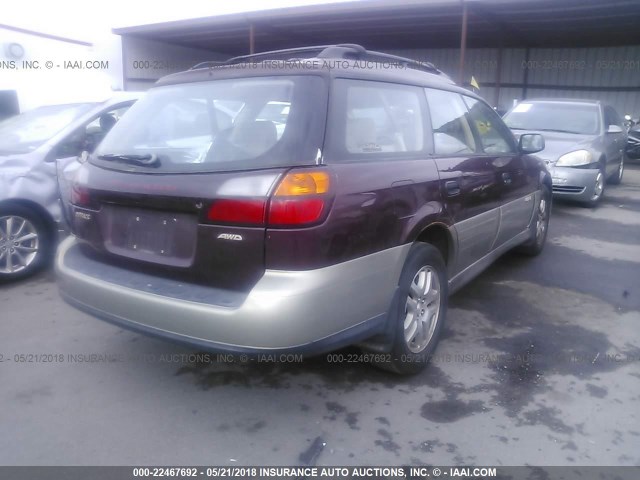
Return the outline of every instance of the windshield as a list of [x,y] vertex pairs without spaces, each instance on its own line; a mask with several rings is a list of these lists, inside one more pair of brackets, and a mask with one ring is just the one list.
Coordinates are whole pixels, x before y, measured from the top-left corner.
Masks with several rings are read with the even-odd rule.
[[504,117],[507,126],[515,130],[529,130],[552,131],[591,135],[599,134],[599,111],[597,105],[592,105],[576,103],[546,102],[522,102]]
[[141,100],[134,105],[109,133],[94,154],[91,161],[103,167],[128,170],[137,169],[152,173],[226,171],[314,163],[322,141],[326,106],[326,91],[322,78],[313,76],[274,76],[223,80],[167,86],[153,89]]
[[89,110],[93,104],[72,104],[40,107],[5,120],[0,123],[0,154],[13,154],[27,153],[36,149],[61,131],[81,115]]

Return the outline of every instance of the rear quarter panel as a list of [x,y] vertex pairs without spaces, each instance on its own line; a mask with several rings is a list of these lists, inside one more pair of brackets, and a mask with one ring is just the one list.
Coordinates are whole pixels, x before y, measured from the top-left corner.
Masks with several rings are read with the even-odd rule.
[[422,230],[430,223],[441,220],[443,210],[440,195],[437,169],[433,160],[427,158],[416,160],[364,161],[327,165],[334,179],[335,196],[330,213],[322,224],[309,228],[292,230],[268,229],[266,240],[266,267],[273,269],[311,269],[332,265],[414,241]]

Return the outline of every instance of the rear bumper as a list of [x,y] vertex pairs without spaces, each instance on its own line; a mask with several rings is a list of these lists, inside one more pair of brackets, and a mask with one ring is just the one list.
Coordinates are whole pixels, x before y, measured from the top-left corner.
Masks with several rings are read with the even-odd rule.
[[153,277],[97,261],[83,254],[76,239],[71,236],[61,244],[55,262],[60,292],[64,299],[77,308],[104,320],[138,331],[184,342],[214,351],[241,353],[281,352],[297,351],[308,353],[319,353],[362,340],[381,331],[385,327],[386,314],[396,289],[402,267],[410,246],[401,246],[332,266],[310,271],[267,271],[250,292],[244,294]]
[[592,197],[594,193],[596,177],[599,171],[598,169],[583,169],[567,167],[554,167],[551,171],[553,184],[552,188],[554,197],[569,199],[579,201],[589,201]]

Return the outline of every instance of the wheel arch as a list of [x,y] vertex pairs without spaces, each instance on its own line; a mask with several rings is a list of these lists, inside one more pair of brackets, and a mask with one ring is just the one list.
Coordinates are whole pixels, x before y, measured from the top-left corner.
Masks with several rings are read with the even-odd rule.
[[[454,264],[455,245],[453,236],[449,227],[444,223],[435,221],[422,228],[412,240],[409,240],[411,245],[420,244],[429,244],[441,253],[445,266],[445,277],[450,274],[450,266]],[[357,345],[369,352],[388,353],[391,349],[396,335],[395,328],[395,323],[391,320],[394,318],[392,313],[397,309],[400,301],[399,295],[400,291],[397,286],[387,313],[387,318],[383,330],[365,341]],[[444,281],[447,282],[448,278]]]
[[552,178],[551,176],[546,170],[542,169],[540,173],[540,187],[545,186],[548,188],[549,192],[552,192],[553,186]]
[[423,228],[417,236],[415,240],[416,242],[427,243],[435,247],[441,254],[446,266],[448,267],[453,264],[454,255],[455,253],[453,237],[450,230],[446,224],[439,222],[434,222]]
[[48,210],[38,203],[28,199],[14,198],[0,201],[0,212],[6,208],[10,208],[13,206],[18,206],[26,208],[36,213],[44,222],[49,230],[48,234],[54,235],[56,230],[56,222]]
[[606,170],[607,159],[605,153],[601,151],[598,157],[598,162],[601,166],[602,168]]

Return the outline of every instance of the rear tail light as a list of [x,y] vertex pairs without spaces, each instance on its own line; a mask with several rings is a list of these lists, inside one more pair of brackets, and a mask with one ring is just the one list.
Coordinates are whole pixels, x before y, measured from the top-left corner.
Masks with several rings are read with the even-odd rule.
[[322,215],[326,201],[320,198],[308,198],[282,199],[274,198],[270,204],[268,221],[269,225],[275,225],[279,226],[288,225],[302,225],[316,222]]
[[327,172],[321,171],[294,171],[287,174],[280,182],[270,203],[268,214],[268,224],[274,226],[299,226],[312,224],[318,222],[323,216],[328,199],[327,195],[330,188],[330,178]]
[[328,174],[322,171],[313,171],[311,172],[293,172],[288,174],[283,178],[275,192],[275,197],[284,196],[297,196],[321,194],[327,193],[330,182]]
[[268,204],[266,199],[222,199],[214,201],[207,214],[207,219],[212,222],[261,226],[292,227],[310,225],[318,222],[325,216],[330,199],[329,195],[331,184],[330,176],[326,172],[317,170],[305,171],[298,170],[289,173],[283,177]]
[[78,206],[90,206],[90,195],[88,189],[79,185],[73,184],[71,191],[71,200],[70,198],[72,204]]
[[210,221],[226,223],[239,224],[264,225],[266,200],[260,199],[222,199],[214,202],[210,208],[207,217]]

